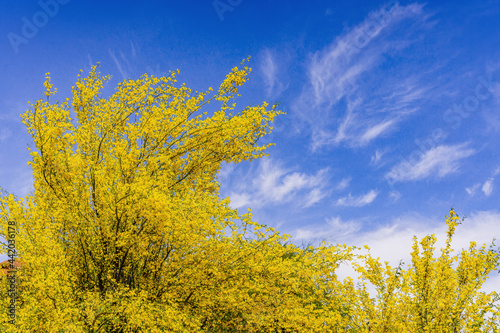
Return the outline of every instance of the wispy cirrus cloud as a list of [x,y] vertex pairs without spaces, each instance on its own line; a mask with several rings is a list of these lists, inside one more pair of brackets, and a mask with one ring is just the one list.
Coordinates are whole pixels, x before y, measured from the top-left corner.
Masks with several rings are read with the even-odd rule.
[[246,207],[250,207],[252,203],[252,199],[250,195],[247,193],[233,193],[230,195],[231,199],[231,207],[235,208]]
[[[316,150],[325,145],[364,146],[378,138],[397,130],[400,122],[406,119],[408,115],[418,110],[418,103],[432,87],[422,82],[422,75],[417,75],[407,68],[395,69],[384,69],[383,65],[387,58],[407,49],[417,39],[416,34],[420,29],[425,29],[427,17],[421,4],[414,4],[403,6],[397,4],[389,8],[384,7],[370,14],[363,22],[339,36],[326,48],[311,55],[307,65],[308,81],[304,86],[301,94],[293,109],[308,123],[312,131],[312,151]],[[398,28],[404,24],[405,28],[403,34]]]
[[270,49],[266,48],[262,52],[261,56],[260,69],[263,76],[266,88],[266,92],[268,96],[277,96],[281,94],[288,86],[283,83],[280,79],[280,66],[277,54]]
[[370,164],[375,166],[379,166],[383,164],[382,159],[382,158],[386,153],[388,151],[384,150],[376,149],[370,160]]
[[479,188],[480,188],[483,193],[486,197],[488,197],[492,194],[494,187],[495,176],[499,174],[500,172],[500,167],[494,170],[492,177],[488,178],[484,183],[476,183],[470,187],[466,187],[466,191],[470,196],[474,196]]
[[477,190],[481,185],[480,183],[477,183],[472,186],[466,188],[466,192],[470,195],[472,196],[475,195],[475,194]]
[[[128,78],[129,75],[128,74],[122,65],[122,64],[118,58],[115,54],[110,48],[108,51],[111,58],[115,64],[122,77],[124,80]],[[124,58],[124,56],[122,52],[119,53],[121,53],[121,57]]]
[[360,143],[363,144],[367,143],[372,140],[379,136],[383,133],[387,131],[396,124],[396,119],[389,119],[389,120],[378,123],[373,124],[366,129],[366,130],[363,134],[360,139]]
[[352,179],[351,177],[346,177],[348,178],[344,178],[336,185],[335,189],[341,191],[339,190],[343,190],[348,187]]
[[484,183],[481,189],[483,192],[487,197],[490,196],[493,190],[493,183],[494,179],[492,178],[490,178]]
[[340,216],[325,219],[325,224],[318,225],[307,227],[303,227],[297,228],[294,232],[294,239],[309,241],[313,240],[322,239],[326,240],[330,238],[329,241],[342,240],[348,238],[360,230],[362,225],[361,221],[351,220],[343,221]]
[[234,209],[246,206],[259,207],[281,203],[289,202],[294,198],[300,197],[299,202],[304,202],[303,207],[310,207],[321,200],[328,195],[328,191],[325,189],[328,183],[327,178],[328,168],[321,169],[312,175],[283,168],[279,162],[268,158],[260,160],[259,169],[239,180],[249,184],[239,192],[231,191],[230,195],[231,199],[231,205]]
[[283,169],[277,164],[273,164],[272,160],[266,159],[261,164],[261,171],[254,183],[254,185],[260,193],[270,200],[278,202],[281,201],[286,200],[289,195],[298,190],[304,188],[312,187],[320,185],[323,176],[327,170],[325,169],[320,171],[314,176],[309,176],[303,173],[297,172],[290,173]]
[[306,198],[306,203],[304,204],[304,208],[306,208],[312,206],[320,201],[327,195],[327,193],[318,188],[313,188],[309,193]]
[[441,178],[451,173],[458,172],[460,161],[474,154],[475,150],[471,148],[468,148],[468,143],[462,143],[464,144],[450,145],[440,145],[421,154],[420,159],[414,163],[409,161],[403,161],[393,167],[386,175],[386,179],[393,181],[406,181],[419,180],[434,176],[435,177]]
[[[133,68],[130,63],[129,60],[122,50],[119,50],[118,55],[118,56],[110,49],[108,49],[108,52],[111,58],[115,64],[123,79],[125,80],[129,78],[129,75]],[[132,58],[135,58],[137,53],[138,47],[137,43],[130,41],[131,48]]]
[[398,201],[401,197],[402,196],[400,192],[396,191],[391,191],[390,193],[389,191],[389,196],[392,200],[394,202]]
[[353,196],[349,194],[345,197],[339,198],[336,203],[337,206],[360,207],[367,205],[371,203],[375,200],[378,195],[378,191],[372,190],[367,193],[359,196]]

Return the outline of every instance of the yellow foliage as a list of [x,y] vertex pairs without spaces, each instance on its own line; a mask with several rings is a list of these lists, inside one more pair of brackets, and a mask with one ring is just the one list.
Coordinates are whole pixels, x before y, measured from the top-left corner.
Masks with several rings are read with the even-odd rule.
[[[301,248],[288,243],[289,236],[253,221],[251,213],[241,215],[229,207],[229,199],[220,199],[217,175],[223,161],[237,163],[262,157],[267,146],[256,146],[257,139],[269,133],[274,116],[283,113],[266,104],[246,108],[234,116],[235,103],[230,104],[251,71],[248,67],[232,69],[213,97],[211,87],[207,92],[195,93],[183,85],[176,88],[175,72],[161,78],[145,75],[140,80],[128,80],[118,85],[113,96],[103,99],[101,91],[109,77],[101,77],[95,65],[86,78],[79,77],[72,91],[72,100],[52,103],[49,99],[55,92],[47,74],[45,100],[39,100],[22,116],[37,149],[31,149],[34,191],[22,199],[9,194],[0,199],[0,235],[7,236],[8,221],[16,221],[16,249],[24,261],[17,273],[16,323],[10,325],[6,310],[0,313],[0,332],[453,332],[494,332],[499,326],[498,295],[479,293],[481,285],[498,266],[498,253],[473,244],[457,256],[451,257],[451,241],[458,219],[452,209],[448,220],[448,240],[440,258],[433,258],[434,235],[414,242],[411,265],[406,271],[401,267],[393,268],[368,255],[358,254],[355,246],[322,244],[317,247]],[[342,263],[351,263],[364,279],[376,286],[377,298],[371,298],[364,284],[355,285],[352,279],[339,280],[335,272]],[[203,104],[216,101],[221,102],[220,110],[204,120]],[[2,310],[11,302],[3,288],[1,294]]]

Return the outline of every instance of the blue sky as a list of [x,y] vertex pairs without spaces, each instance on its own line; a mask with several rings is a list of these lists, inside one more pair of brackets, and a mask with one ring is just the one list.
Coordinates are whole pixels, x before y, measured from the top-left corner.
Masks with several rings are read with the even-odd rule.
[[114,76],[107,88],[111,91],[118,82],[145,74],[161,75],[180,68],[179,81],[198,91],[218,86],[230,69],[250,55],[253,72],[243,91],[237,107],[277,101],[286,113],[274,122],[275,131],[258,143],[276,142],[268,151],[269,157],[238,165],[225,165],[219,175],[222,197],[230,196],[232,207],[243,213],[250,207],[256,220],[292,235],[297,244],[322,241],[371,246],[374,254],[395,263],[410,256],[412,236],[436,233],[441,240],[445,235],[444,217],[452,205],[460,215],[468,217],[457,233],[456,248],[467,247],[470,240],[489,243],[500,231],[500,1],[437,1],[431,2],[385,1],[265,1],[233,0],[207,1],[111,1],[42,0],[40,1],[0,1],[0,187],[21,197],[33,188],[26,147],[32,141],[18,115],[27,109],[27,102],[42,97],[44,74],[50,72],[60,100],[67,97],[80,69],[87,72],[92,64],[101,62],[101,73]]

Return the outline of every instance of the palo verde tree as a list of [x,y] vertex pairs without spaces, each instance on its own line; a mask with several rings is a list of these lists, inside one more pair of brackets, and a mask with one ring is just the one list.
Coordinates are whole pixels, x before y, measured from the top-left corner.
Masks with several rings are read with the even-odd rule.
[[[72,98],[61,103],[53,100],[55,92],[48,75],[45,82],[45,98],[36,101],[22,117],[37,147],[31,151],[34,183],[34,192],[21,199],[10,195],[1,200],[2,231],[5,235],[7,221],[16,221],[18,237],[17,247],[24,264],[19,274],[20,284],[16,327],[23,332],[32,330],[52,332],[63,328],[75,331],[102,332],[118,332],[147,325],[158,329],[175,331],[194,330],[206,325],[211,319],[200,313],[203,306],[201,291],[206,292],[222,281],[234,281],[238,257],[244,252],[242,234],[233,220],[240,218],[245,227],[254,223],[244,216],[239,216],[228,206],[229,200],[219,200],[217,175],[222,162],[236,163],[262,157],[267,146],[257,146],[257,140],[271,130],[270,124],[279,111],[265,103],[259,106],[248,107],[233,116],[235,105],[230,103],[238,94],[238,88],[246,81],[251,69],[234,67],[216,92],[194,93],[184,85],[175,88],[175,73],[161,78],[145,75],[141,79],[123,81],[109,98],[104,98],[100,92],[109,77],[101,77],[95,65],[87,77],[79,77],[72,91]],[[209,102],[220,102],[220,109],[210,118],[200,109]],[[229,270],[224,277],[213,271],[215,267]],[[233,236],[223,240],[228,228],[233,230]],[[269,240],[280,238],[275,231]],[[76,120],[70,117],[73,110]]]
[[[340,262],[352,256],[350,248],[328,247],[301,249],[286,243],[288,236],[252,221],[250,213],[241,215],[229,207],[229,199],[220,200],[217,176],[222,162],[237,163],[261,157],[268,146],[257,146],[257,140],[271,130],[270,124],[280,112],[267,104],[246,108],[234,115],[235,103],[230,103],[238,94],[238,89],[247,79],[250,68],[234,68],[215,92],[194,93],[185,86],[175,87],[175,73],[161,78],[145,75],[140,79],[123,81],[111,96],[104,98],[101,91],[109,77],[101,77],[95,65],[86,77],[79,77],[72,91],[72,98],[61,103],[53,100],[55,92],[47,74],[45,97],[34,103],[22,117],[35,143],[30,164],[33,170],[34,192],[20,198],[7,194],[0,199],[0,235],[7,235],[10,220],[16,223],[16,248],[22,259],[22,265],[17,274],[16,324],[12,325],[6,311],[0,312],[0,331],[7,332],[285,332],[323,328],[325,324],[346,325],[351,319],[346,315],[327,320],[332,309],[347,309],[353,301],[345,298],[341,287],[334,296],[326,295],[320,279],[331,274]],[[210,118],[200,109],[209,102],[220,103],[220,108]],[[5,309],[11,300],[2,292],[1,304]],[[347,295],[352,298],[351,287]]]
[[360,312],[364,314],[361,327],[365,327],[364,331],[369,332],[368,327],[375,332],[497,332],[500,328],[500,296],[498,292],[486,293],[480,289],[489,276],[496,273],[500,265],[500,256],[498,250],[494,248],[494,243],[488,248],[485,244],[480,247],[472,240],[469,247],[453,255],[452,241],[456,228],[460,224],[458,216],[452,208],[446,222],[448,228],[446,241],[439,257],[434,256],[436,239],[435,235],[424,236],[420,241],[414,236],[411,262],[406,270],[402,264],[394,269],[387,262],[383,265],[378,258],[376,259],[369,255],[360,256],[364,264],[354,263],[354,267],[361,275],[362,279],[369,282],[376,288],[377,296],[371,299],[365,285],[358,289],[359,293],[357,300]]

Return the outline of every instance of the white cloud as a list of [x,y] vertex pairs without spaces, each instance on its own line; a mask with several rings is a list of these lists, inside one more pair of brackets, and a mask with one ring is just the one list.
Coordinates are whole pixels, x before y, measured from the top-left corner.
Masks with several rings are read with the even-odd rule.
[[332,243],[339,238],[340,240],[353,234],[360,230],[362,224],[358,221],[352,220],[346,221],[342,221],[340,217],[333,217],[326,220],[326,224],[319,225],[307,227],[302,227],[295,230],[293,240],[304,240],[308,241],[318,239],[325,240],[329,239],[328,241]]
[[327,219],[327,221],[328,225],[335,231],[339,234],[343,235],[344,236],[353,234],[355,232],[359,231],[361,227],[360,223],[352,220],[345,222],[342,221],[340,217],[333,217],[329,219]]
[[[306,202],[303,207],[306,208],[311,206],[320,201],[331,193],[331,191],[325,191],[320,187],[314,187],[308,194],[305,199]],[[347,178],[343,178],[341,181],[340,180],[334,188],[333,186],[333,190],[337,191],[341,191],[348,187],[352,178],[348,177]]]
[[473,196],[477,190],[480,186],[481,184],[478,183],[470,187],[467,187],[466,190],[469,195]]
[[344,178],[339,182],[335,188],[335,189],[340,191],[343,190],[349,186],[351,179],[349,176],[348,178]]
[[276,96],[282,93],[286,88],[282,82],[278,79],[278,75],[279,65],[276,61],[276,56],[271,50],[266,48],[262,53],[261,67],[261,71],[263,75],[266,88],[267,96]]
[[221,164],[221,168],[219,169],[218,174],[217,176],[219,181],[222,181],[228,178],[233,172],[235,168],[235,165],[230,163],[224,162]]
[[274,61],[273,56],[269,50],[270,49],[266,49],[264,52],[264,59],[262,65],[262,71],[265,79],[265,83],[267,88],[267,95],[271,95],[276,83],[276,66]]
[[418,109],[417,102],[423,98],[431,86],[422,83],[419,75],[413,73],[397,78],[392,75],[380,77],[380,67],[385,59],[385,54],[394,53],[411,45],[408,41],[413,39],[408,37],[418,29],[419,24],[411,24],[411,29],[407,24],[403,34],[393,35],[404,22],[412,21],[424,22],[423,5],[414,4],[406,6],[394,5],[391,9],[383,8],[369,14],[364,21],[336,38],[328,47],[311,55],[308,67],[308,76],[309,82],[304,85],[302,93],[292,109],[311,126],[313,142],[311,147],[313,152],[325,145],[344,143],[349,146],[363,146],[388,133],[397,129],[397,125],[408,114]]
[[[419,241],[426,235],[435,234],[437,238],[434,254],[437,258],[440,254],[439,249],[445,245],[447,227],[444,220],[439,218],[430,218],[416,214],[404,216],[395,219],[388,225],[382,226],[372,231],[347,233],[343,237],[341,232],[336,234],[335,243],[350,245],[361,247],[368,244],[372,256],[376,258],[380,256],[381,262],[388,261],[392,267],[396,267],[401,259],[404,263],[404,269],[411,263],[411,254],[414,234]],[[453,254],[459,253],[461,249],[467,249],[472,241],[476,241],[478,246],[491,244],[494,235],[500,235],[500,213],[496,211],[478,211],[472,213],[461,225],[457,226],[455,235],[452,244],[454,250]],[[488,292],[497,291],[500,284],[500,276],[497,272],[493,272],[489,279],[483,286],[482,291]],[[344,265],[337,272],[340,278],[357,276],[353,269]],[[329,233],[323,231],[322,236],[335,235],[332,228]],[[369,290],[373,292],[374,288]]]
[[[487,197],[491,196],[494,186],[493,187],[494,180],[493,176],[487,180],[481,185],[481,183],[477,183],[470,187],[467,187],[466,190],[469,195],[473,196],[480,187],[482,189],[481,190],[485,195]],[[496,175],[496,172],[493,174]]]
[[314,177],[309,177],[304,174],[296,172],[289,174],[277,165],[273,165],[270,160],[267,159],[262,161],[261,166],[261,172],[254,184],[258,187],[260,193],[264,195],[269,199],[277,202],[282,201],[293,192],[304,187],[314,186],[317,181]]
[[300,202],[305,202],[304,207],[308,207],[318,202],[327,195],[322,189],[327,186],[326,176],[329,168],[321,169],[313,175],[309,175],[282,168],[279,163],[268,158],[264,158],[260,160],[259,168],[254,172],[248,174],[240,179],[241,182],[248,184],[241,193],[237,193],[233,190],[230,194],[231,200],[231,207],[238,208],[247,205],[254,207],[259,207],[270,204],[287,202],[300,195]]
[[362,143],[367,143],[371,141],[390,129],[396,122],[395,118],[390,120],[381,122],[381,123],[374,124],[367,128],[364,134],[361,136],[360,141]]
[[475,152],[472,148],[467,148],[468,144],[464,142],[464,144],[455,145],[451,146],[441,145],[422,153],[419,160],[413,163],[406,160],[401,162],[392,168],[392,170],[386,174],[387,178],[394,181],[403,181],[418,180],[430,177],[431,176],[443,177],[451,173],[458,171],[459,165],[459,161],[471,155]]
[[230,206],[234,209],[245,207],[250,207],[252,202],[249,194],[245,193],[240,193],[242,194],[236,193],[231,193],[230,196]]
[[[110,48],[108,51],[110,56],[115,64],[118,70],[122,76],[124,80],[128,78],[128,74],[124,69],[122,65],[114,53]],[[124,56],[122,52],[120,52],[121,54],[122,59],[124,59]]]
[[[330,219],[327,226],[318,227],[314,230],[319,232],[322,236],[336,236],[335,242],[361,247],[368,245],[372,254],[395,265],[402,259],[407,265],[410,261],[414,234],[420,241],[425,235],[435,234],[437,239],[435,255],[440,255],[439,248],[445,245],[447,227],[444,218],[438,217],[427,217],[417,213],[411,213],[395,218],[386,225],[381,225],[376,229],[360,232],[362,221],[349,220],[343,223],[340,218],[336,217]],[[464,222],[457,226],[452,245],[455,250],[468,248],[471,241],[476,241],[479,247],[483,244],[491,245],[494,235],[500,235],[500,211],[476,211],[468,215]],[[299,238],[297,232],[292,232],[294,239]],[[455,211],[461,216],[461,212]],[[297,230],[305,230],[303,227]],[[344,232],[334,232],[341,230]]]
[[488,179],[483,185],[481,189],[486,196],[489,197],[493,190],[493,183],[494,179],[492,178]]
[[135,58],[137,53],[136,49],[137,43],[131,40],[130,42],[131,46],[131,52],[133,57]]
[[377,149],[374,154],[371,158],[370,164],[371,163],[373,165],[380,165],[381,163],[381,159],[383,155],[387,152]]
[[400,199],[401,195],[401,193],[397,191],[391,191],[389,194],[389,196],[393,201],[394,202],[398,201]]
[[343,206],[358,207],[364,206],[373,202],[378,195],[378,191],[372,190],[366,194],[356,197],[351,196],[349,193],[347,197],[343,197],[338,199],[336,204],[339,206]]
[[319,237],[321,238],[322,236],[318,231],[313,229],[313,228],[300,228],[294,231],[294,239],[297,240],[311,240],[316,238]]
[[318,188],[313,188],[315,189],[311,190],[307,196],[306,200],[307,200],[304,206],[304,208],[310,207],[311,206],[318,202],[326,196],[326,193],[325,193]]

